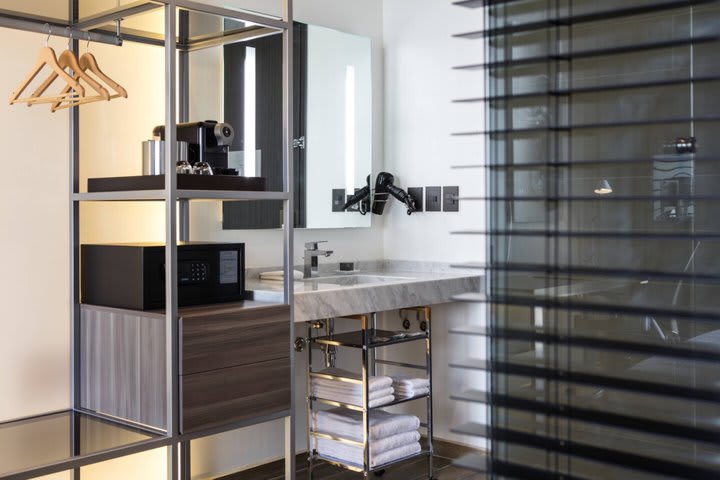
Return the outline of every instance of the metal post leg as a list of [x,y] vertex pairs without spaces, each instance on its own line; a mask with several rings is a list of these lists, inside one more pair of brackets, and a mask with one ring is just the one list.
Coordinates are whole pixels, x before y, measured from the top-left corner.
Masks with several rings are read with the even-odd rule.
[[433,445],[433,424],[432,391],[432,365],[431,342],[432,323],[431,320],[431,308],[426,306],[425,311],[427,329],[426,350],[426,365],[428,378],[430,389],[429,395],[427,399],[427,434],[429,455],[428,456],[428,479],[433,479],[433,456],[434,452]]
[[168,480],[178,480],[179,478],[178,472],[179,454],[179,443],[173,443],[167,447],[167,476]]
[[185,441],[180,443],[180,478],[183,480],[191,480],[191,441]]

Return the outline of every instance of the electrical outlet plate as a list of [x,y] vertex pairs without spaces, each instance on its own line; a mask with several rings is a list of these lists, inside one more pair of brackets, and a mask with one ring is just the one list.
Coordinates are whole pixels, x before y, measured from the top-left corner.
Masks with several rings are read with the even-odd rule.
[[332,189],[332,212],[343,212],[342,208],[345,202],[345,189]]
[[428,212],[434,211],[438,212],[441,211],[441,186],[429,186],[425,188],[425,210]]
[[443,186],[443,212],[459,212],[459,203],[457,198],[459,194],[459,186]]
[[409,187],[407,190],[408,194],[412,197],[415,203],[416,208],[416,212],[423,212],[423,187]]

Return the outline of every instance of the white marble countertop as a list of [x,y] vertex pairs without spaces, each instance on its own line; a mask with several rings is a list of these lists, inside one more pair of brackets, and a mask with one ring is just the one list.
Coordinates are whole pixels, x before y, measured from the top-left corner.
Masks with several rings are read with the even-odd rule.
[[[452,296],[463,293],[480,291],[482,277],[480,272],[446,268],[436,264],[416,264],[408,262],[373,262],[359,268],[357,274],[349,275],[336,274],[331,268],[321,272],[319,278],[294,281],[295,297],[294,301],[296,322],[397,309],[415,306],[430,305],[450,302]],[[252,291],[256,300],[271,301],[282,301],[283,283],[276,281],[260,281],[256,275],[250,274],[246,281],[246,290]]]

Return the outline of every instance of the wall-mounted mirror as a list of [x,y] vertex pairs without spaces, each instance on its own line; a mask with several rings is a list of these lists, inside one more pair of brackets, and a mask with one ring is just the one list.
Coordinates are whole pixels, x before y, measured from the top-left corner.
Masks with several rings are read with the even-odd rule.
[[[299,140],[298,148],[294,148],[295,228],[325,228],[370,227],[370,216],[340,209],[346,198],[364,186],[372,164],[372,92],[370,39],[322,27],[296,23],[294,49],[294,108],[295,138]],[[275,35],[223,46],[224,80],[224,121],[233,125],[236,133],[230,155],[230,163],[245,176],[265,176],[268,190],[282,190],[282,36]],[[281,202],[223,202],[223,229],[280,228],[282,219]],[[196,90],[207,86],[190,84],[190,99]]]

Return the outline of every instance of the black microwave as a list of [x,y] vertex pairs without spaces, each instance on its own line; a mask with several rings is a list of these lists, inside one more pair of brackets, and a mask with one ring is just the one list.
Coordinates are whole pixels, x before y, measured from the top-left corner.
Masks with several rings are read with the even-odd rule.
[[[162,309],[165,305],[165,247],[161,244],[140,243],[136,244],[86,244],[81,246],[81,302],[88,304],[138,310]],[[243,243],[191,243],[178,243],[177,252],[178,290],[178,306],[185,306],[238,301],[244,300],[245,259]]]

